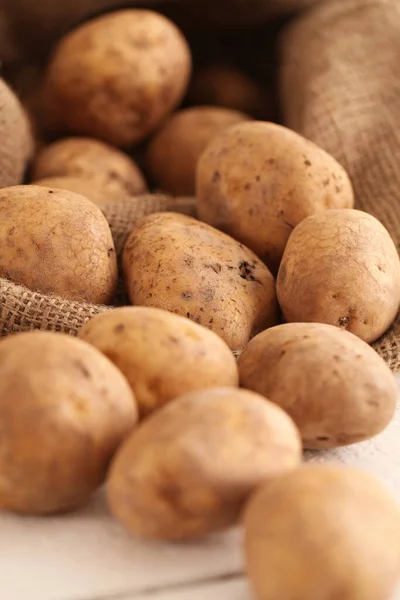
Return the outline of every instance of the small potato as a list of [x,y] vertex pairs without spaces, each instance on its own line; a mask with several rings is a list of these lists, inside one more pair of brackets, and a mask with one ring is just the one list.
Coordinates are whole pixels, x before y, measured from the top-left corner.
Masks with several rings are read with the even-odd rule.
[[252,392],[230,388],[214,388],[184,395],[148,418],[125,442],[112,464],[108,481],[108,498],[111,512],[132,533],[142,537],[166,540],[183,540],[222,530],[236,523],[244,503],[252,491],[265,479],[296,467],[300,463],[301,453],[298,433],[290,418],[280,409]]
[[262,110],[264,98],[261,90],[255,81],[254,81],[245,73],[236,68],[225,65],[210,65],[194,73],[190,87],[188,96],[191,102],[195,105],[199,105],[204,104],[218,106],[240,111],[253,115],[257,114]]
[[123,440],[131,431],[137,419],[137,407],[127,381],[114,365],[92,346],[67,335],[44,332],[31,332],[14,335],[0,341],[0,429],[1,433],[0,472],[0,508],[20,513],[41,515],[72,509],[87,501],[91,493],[102,484],[111,458]]
[[34,144],[29,120],[24,110],[16,96],[0,77],[0,136],[1,140],[0,149],[0,188],[11,186],[21,183],[26,168],[32,152]]
[[293,418],[301,433],[304,447],[308,449],[319,449],[340,446],[362,441],[380,433],[388,424],[394,415],[398,391],[396,381],[387,364],[370,346],[352,334],[330,325],[311,323],[288,323],[262,332],[251,341],[239,358],[239,369],[241,385],[262,395],[277,404]]
[[148,148],[146,157],[147,169],[150,175],[156,184],[161,190],[176,196],[195,196],[195,186],[196,168],[199,157],[216,134],[230,126],[250,119],[250,117],[240,112],[223,108],[206,106],[198,106],[193,108],[188,108],[176,113],[169,118],[153,139]]
[[123,254],[123,268],[127,290],[132,304],[161,308],[189,318],[215,331],[235,351],[241,350],[252,337],[264,329],[278,323],[279,317],[275,291],[275,281],[265,265],[249,250],[231,238],[215,229],[188,216],[165,212],[153,214],[142,219],[132,232],[126,243]]
[[186,91],[191,71],[191,59],[189,47],[179,29],[167,18],[153,11],[133,9],[119,11],[101,16],[84,23],[62,38],[56,47],[48,68],[44,86],[44,111],[49,129],[97,137],[119,147],[128,147],[138,143],[158,127],[167,115],[179,105]]
[[98,207],[82,196],[63,190],[27,185],[0,189],[0,246],[2,250],[0,257],[0,276],[39,292],[58,295],[73,300],[82,300],[99,304],[106,304],[112,302],[117,282],[117,262],[111,231],[105,218]]
[[248,573],[257,600],[387,600],[391,598],[400,577],[400,506],[380,482],[370,475],[352,468],[320,465],[300,468],[271,479],[250,500],[244,515],[246,564]]
[[80,332],[80,337],[94,346],[104,354],[118,367],[128,380],[135,395],[141,415],[145,416],[184,393],[205,388],[220,386],[238,386],[238,371],[236,362],[229,348],[221,338],[209,330],[183,317],[156,308],[136,307],[126,307],[113,310],[98,316],[87,323]]
[[[116,196],[139,195],[147,192],[147,186],[144,178],[139,168],[133,160],[121,151],[100,141],[88,138],[78,137],[72,137],[57,141],[43,148],[36,157],[32,167],[31,179],[36,182],[45,178],[62,177],[72,177],[86,180],[89,185],[93,185],[94,189],[103,188],[103,194]],[[69,190],[79,192],[76,188]]]
[[334,158],[317,146],[291,130],[272,123],[262,122],[247,122],[233,126],[214,137],[198,161],[196,180],[199,219],[227,233],[254,251],[267,265],[273,274],[277,272],[287,241],[294,227],[309,215],[328,209],[351,208],[354,202],[352,187],[347,174]]
[[353,210],[334,210],[311,216],[298,226],[291,236],[281,264],[277,280],[277,289],[280,305],[286,321],[293,322],[317,322],[331,324],[348,330],[367,342],[375,341],[389,328],[398,313],[400,304],[400,263],[397,250],[387,230],[378,220],[365,212]]

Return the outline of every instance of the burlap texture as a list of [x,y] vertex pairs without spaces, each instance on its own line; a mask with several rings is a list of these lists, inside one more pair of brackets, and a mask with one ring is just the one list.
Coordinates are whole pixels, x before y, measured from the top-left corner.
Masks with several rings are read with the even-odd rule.
[[[355,187],[357,207],[374,215],[385,225],[400,249],[400,4],[398,0],[331,0],[317,8],[291,25],[281,40],[282,56],[281,91],[285,124],[309,138],[331,153],[347,170]],[[373,346],[395,372],[400,371],[400,316],[391,329]]]
[[[0,278],[0,336],[18,332],[39,329],[63,332],[76,335],[79,329],[90,319],[96,315],[109,309],[108,307],[78,302],[72,302],[58,297],[45,295],[33,292],[26,288]],[[140,197],[128,199],[110,204],[104,211],[111,228],[118,257],[120,256],[127,238],[138,220],[144,216],[155,212],[168,210],[187,214],[194,215],[194,199],[189,198],[173,199],[164,195],[148,195]],[[121,281],[115,299],[115,305],[121,305],[127,302]]]

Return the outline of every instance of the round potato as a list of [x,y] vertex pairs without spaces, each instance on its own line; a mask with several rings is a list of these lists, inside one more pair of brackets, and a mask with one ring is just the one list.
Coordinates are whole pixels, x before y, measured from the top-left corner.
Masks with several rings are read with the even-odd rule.
[[15,95],[0,77],[0,135],[1,139],[0,152],[0,188],[19,184],[22,180],[34,146],[30,124],[26,114],[19,101]]
[[262,395],[277,404],[293,418],[301,433],[304,447],[308,449],[319,449],[340,446],[362,441],[380,433],[388,424],[394,415],[397,397],[397,386],[396,381],[387,364],[370,346],[352,334],[330,325],[311,323],[290,323],[275,327],[261,333],[250,342],[239,358],[239,369],[241,385]]
[[[147,192],[147,186],[144,177],[135,162],[123,152],[109,145],[94,139],[80,137],[64,138],[55,142],[42,149],[36,157],[32,166],[31,179],[36,180],[41,180],[45,178],[62,177],[72,177],[86,180],[96,191],[99,187],[103,189],[103,194],[112,195],[117,197],[123,195],[139,195]],[[80,193],[77,189],[70,189]]]
[[0,508],[20,513],[37,514],[53,513],[75,508],[87,500],[92,492],[103,482],[111,458],[123,440],[131,431],[137,419],[137,410],[134,398],[127,381],[114,365],[92,346],[67,335],[45,332],[29,332],[8,337],[0,342],[0,419],[1,441],[0,464]]
[[232,350],[239,351],[246,345],[249,339],[267,327],[277,324],[279,319],[274,280],[267,268],[253,253],[238,242],[215,229],[188,216],[165,212],[153,214],[142,219],[128,238],[123,253],[123,268],[127,290],[132,304],[157,307],[179,314],[211,329],[221,336]]
[[98,207],[82,196],[63,190],[29,185],[0,189],[0,246],[2,250],[0,257],[0,276],[25,286],[32,290],[48,294],[55,294],[73,300],[82,300],[99,304],[106,304],[112,302],[117,282],[117,262],[111,231],[105,218]]
[[170,117],[156,135],[148,147],[146,158],[147,170],[156,184],[161,190],[176,196],[195,195],[195,188],[196,168],[199,157],[216,134],[230,126],[239,122],[249,120],[250,117],[240,112],[223,108],[206,106],[199,106],[179,111]]
[[109,358],[121,371],[126,377],[135,395],[141,415],[145,416],[184,393],[216,386],[238,386],[238,371],[235,359],[229,348],[221,338],[211,331],[185,318],[160,309],[143,307],[125,307],[113,310],[98,316],[87,323],[80,332],[80,337],[94,346]]
[[263,107],[263,95],[261,90],[255,81],[254,81],[245,73],[236,68],[225,65],[210,65],[194,73],[188,95],[190,101],[195,105],[211,105],[223,107],[244,112],[253,115],[258,114]]
[[370,214],[356,210],[334,210],[311,216],[298,226],[291,236],[282,261],[277,280],[277,289],[280,305],[287,322],[314,322],[327,323],[346,329],[369,343],[381,336],[394,321],[400,307],[400,263],[397,250],[388,232],[382,224]]
[[262,122],[247,122],[233,126],[214,137],[198,161],[196,179],[197,183],[198,214],[200,219],[227,233],[254,251],[267,265],[273,273],[277,272],[287,241],[294,227],[309,215],[328,209],[352,207],[354,201],[351,183],[345,171],[331,156],[314,144],[291,130],[272,123]]
[[247,506],[244,517],[245,535],[245,551],[248,573],[256,598],[260,600],[292,599],[307,600],[314,598],[320,600],[385,600],[391,598],[400,577],[400,508],[396,501],[380,482],[368,474],[351,468],[319,465],[300,468],[273,478],[254,495]]
[[186,91],[191,71],[191,57],[188,45],[178,28],[167,18],[153,11],[135,9],[120,11],[101,16],[81,25],[63,38],[56,47],[49,65],[44,86],[44,110],[49,128],[55,131],[65,131],[97,137],[117,146],[127,147],[137,143],[158,127],[163,120],[181,101]]
[[108,481],[108,500],[112,512],[131,533],[144,537],[166,540],[183,540],[222,530],[236,523],[244,503],[255,487],[268,477],[294,468],[299,464],[301,455],[299,435],[291,419],[280,409],[252,392],[230,388],[213,388],[184,395],[148,418],[125,442],[112,464]]

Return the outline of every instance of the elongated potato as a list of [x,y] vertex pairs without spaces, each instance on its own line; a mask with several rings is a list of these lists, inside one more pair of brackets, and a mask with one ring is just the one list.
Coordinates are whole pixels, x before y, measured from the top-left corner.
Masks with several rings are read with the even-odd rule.
[[370,346],[352,334],[330,325],[311,323],[288,323],[262,332],[251,341],[239,358],[240,385],[259,393],[277,404],[293,418],[301,433],[304,447],[310,449],[319,449],[345,445],[362,441],[380,433],[388,424],[394,415],[398,390],[396,381],[387,364]]
[[106,304],[112,302],[117,282],[117,264],[114,244],[108,223],[98,207],[82,196],[63,190],[27,185],[0,189],[0,245],[2,249],[0,256],[0,277],[5,277],[32,290],[48,294],[56,294],[72,300],[83,300],[99,304]]
[[327,209],[352,208],[354,201],[352,187],[347,174],[334,158],[313,143],[287,128],[268,122],[245,122],[231,127],[214,137],[200,158],[197,169],[197,186],[198,214],[200,219],[238,239],[262,258],[273,273],[277,272],[287,241],[294,227],[308,216]]
[[267,327],[277,324],[278,318],[274,279],[264,264],[248,249],[228,236],[211,227],[188,216],[171,213],[155,213],[141,220],[128,239],[123,252],[123,267],[127,289],[132,304],[162,308],[189,318],[213,330],[223,338],[232,350],[241,350],[253,336]]
[[88,344],[67,335],[45,332],[29,332],[8,337],[0,341],[0,421],[1,441],[0,464],[0,508],[24,514],[46,514],[72,509],[87,501],[91,493],[103,482],[110,460],[120,444],[131,431],[137,419],[137,410],[134,398],[127,381],[115,366],[99,352]]
[[353,210],[331,210],[308,218],[296,228],[291,236],[282,261],[277,280],[277,289],[280,305],[286,321],[295,322],[321,322],[341,327],[355,334],[367,342],[372,342],[381,336],[394,321],[400,307],[400,263],[397,250],[387,230],[378,220],[365,212]]
[[244,503],[252,491],[264,480],[276,474],[295,468],[300,462],[300,442],[298,433],[291,419],[280,409],[252,392],[230,388],[214,388],[184,395],[148,418],[125,442],[112,464],[108,481],[108,498],[111,511],[132,533],[144,537],[167,540],[180,540],[196,537],[224,529],[236,523]]
[[244,517],[245,535],[245,551],[248,574],[257,600],[300,600],[388,600],[392,595],[400,578],[400,506],[380,482],[370,475],[352,468],[320,465],[303,467],[270,480],[256,493],[247,506]]
[[181,395],[188,392],[216,386],[238,386],[238,371],[236,362],[229,348],[219,336],[207,329],[183,317],[156,308],[138,307],[125,307],[109,311],[89,321],[80,332],[80,337],[93,345],[110,359],[127,378],[135,395],[142,417],[146,415]]

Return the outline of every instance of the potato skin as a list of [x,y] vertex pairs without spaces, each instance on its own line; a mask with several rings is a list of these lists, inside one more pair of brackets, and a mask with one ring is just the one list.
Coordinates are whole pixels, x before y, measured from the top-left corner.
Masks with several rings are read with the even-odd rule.
[[3,249],[0,258],[0,277],[5,277],[32,290],[48,294],[55,294],[73,300],[83,300],[99,304],[110,303],[113,298],[117,281],[117,264],[113,240],[108,223],[98,207],[82,196],[63,190],[27,185],[0,189],[0,245]]
[[127,147],[137,143],[154,130],[171,111],[179,104],[185,93],[191,70],[190,50],[181,32],[170,20],[153,11],[132,9],[119,11],[101,16],[81,25],[63,38],[56,47],[47,72],[44,87],[44,110],[49,128],[56,130],[67,130],[73,133],[90,135],[104,140],[119,147]]
[[380,482],[370,475],[352,468],[329,465],[303,467],[270,480],[250,500],[244,515],[246,560],[248,573],[256,598],[260,600],[292,599],[307,600],[314,598],[321,600],[385,600],[391,598],[400,576],[400,509],[396,501]]
[[111,511],[132,533],[142,537],[166,540],[183,540],[222,530],[236,523],[244,503],[255,487],[272,475],[295,468],[300,462],[300,442],[297,430],[289,417],[277,407],[252,392],[230,388],[215,388],[186,394],[152,415],[127,439],[113,461],[108,480],[108,499]]
[[111,458],[123,440],[131,431],[137,419],[137,407],[127,381],[114,365],[93,347],[68,335],[45,332],[29,332],[11,336],[0,341],[0,415],[1,443],[0,464],[0,507],[13,512],[37,515],[71,510],[87,500],[90,494],[103,482]]
[[199,219],[227,233],[254,251],[267,265],[273,273],[277,272],[287,241],[294,227],[309,215],[328,209],[352,207],[354,202],[352,186],[346,173],[336,160],[314,144],[291,130],[272,123],[262,122],[246,122],[234,126],[222,132],[213,139],[199,159],[196,178]]
[[43,148],[35,158],[31,171],[31,177],[33,181],[51,177],[78,177],[97,187],[103,188],[103,193],[115,195],[139,195],[147,192],[147,186],[144,177],[136,163],[128,156],[118,149],[98,140],[82,137],[70,137],[55,142]]
[[66,190],[85,197],[102,209],[108,204],[118,199],[120,200],[126,198],[126,196],[119,194],[115,196],[97,182],[87,179],[76,177],[65,176],[63,177],[59,176],[57,177],[50,177],[37,180],[32,183],[32,185],[61,190]]
[[197,106],[179,111],[170,117],[157,133],[149,145],[146,156],[147,170],[156,184],[162,191],[177,196],[195,196],[195,189],[196,168],[199,157],[216,134],[230,126],[251,118],[247,115],[241,112],[218,107],[206,106]]
[[396,381],[387,364],[370,346],[352,334],[330,325],[311,323],[290,323],[275,327],[261,333],[250,342],[239,358],[240,385],[262,395],[277,404],[291,416],[301,432],[304,447],[308,449],[320,449],[340,446],[362,441],[380,433],[388,424],[394,415],[398,393]]
[[123,269],[128,293],[132,304],[161,308],[189,318],[211,329],[221,336],[232,350],[241,350],[253,336],[265,328],[277,324],[279,318],[275,292],[275,281],[265,265],[249,250],[231,238],[209,226],[190,217],[167,212],[153,214],[141,220],[128,239],[123,252]]
[[211,331],[185,318],[160,309],[143,307],[125,307],[109,311],[92,319],[80,330],[79,337],[93,345],[110,359],[123,373],[131,386],[137,401],[141,416],[145,416],[181,395],[192,391],[219,386],[238,386],[239,377],[236,362],[229,348],[221,338]]
[[277,280],[277,289],[280,306],[287,322],[318,322],[331,324],[348,330],[367,342],[372,342],[381,336],[394,321],[400,307],[400,263],[397,250],[387,230],[379,221],[367,213],[356,210],[334,210],[311,216],[298,226],[291,236],[282,261]]

